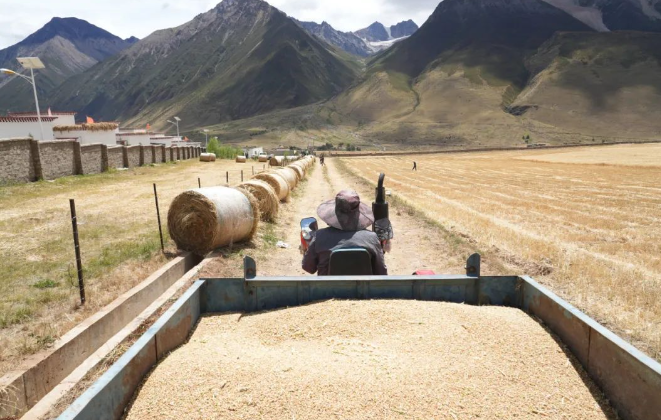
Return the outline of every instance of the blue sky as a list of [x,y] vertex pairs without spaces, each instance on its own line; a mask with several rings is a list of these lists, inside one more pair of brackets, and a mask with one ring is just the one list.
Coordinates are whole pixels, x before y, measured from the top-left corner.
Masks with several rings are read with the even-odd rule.
[[[180,25],[188,21],[198,14],[213,8],[219,1],[199,0],[89,0],[85,3],[78,0],[59,0],[55,1],[33,0],[2,0],[2,13],[0,13],[0,49],[13,45],[40,28],[53,17],[76,17],[86,20],[123,38],[134,36],[142,38],[156,30]],[[362,28],[377,20],[387,25],[410,19],[421,25],[434,10],[440,0],[266,0],[272,5],[300,20],[320,21],[325,20],[339,30],[350,31]]]

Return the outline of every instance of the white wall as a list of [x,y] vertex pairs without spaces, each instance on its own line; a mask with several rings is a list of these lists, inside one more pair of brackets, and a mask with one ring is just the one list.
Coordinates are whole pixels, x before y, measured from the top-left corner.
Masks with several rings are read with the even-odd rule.
[[262,147],[258,147],[260,148],[253,148],[247,149],[247,151],[249,155],[249,157],[257,157],[261,154],[264,154],[264,151]]
[[112,130],[104,131],[74,130],[70,131],[55,131],[56,138],[77,138],[81,144],[103,144],[113,146],[117,145],[116,138],[116,131]]
[[38,121],[32,122],[0,122],[0,138],[14,138],[18,137],[23,138],[28,138],[31,134],[34,139],[43,140],[51,140],[54,138],[52,129],[56,120],[49,122],[44,121],[43,124],[45,139],[41,139],[41,133]]
[[54,126],[61,125],[61,126],[66,125],[76,125],[75,119],[75,115],[53,115],[53,117],[57,117],[57,119],[53,122]]
[[120,134],[115,136],[118,141],[126,141],[129,146],[138,145],[148,145],[152,144],[151,141],[153,134],[139,134],[141,135],[130,134],[128,135],[120,133]]

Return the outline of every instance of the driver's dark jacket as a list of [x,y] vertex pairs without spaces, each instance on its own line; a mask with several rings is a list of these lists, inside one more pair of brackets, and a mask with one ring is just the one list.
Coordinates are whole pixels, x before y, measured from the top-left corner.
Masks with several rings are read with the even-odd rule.
[[353,248],[363,248],[367,250],[372,258],[372,271],[374,275],[387,275],[387,268],[384,261],[384,254],[379,239],[375,233],[367,230],[355,231],[344,231],[330,227],[324,229],[318,230],[311,242],[308,250],[303,258],[302,267],[305,271],[312,274],[316,272],[321,276],[329,275],[329,265],[331,252],[338,249]]

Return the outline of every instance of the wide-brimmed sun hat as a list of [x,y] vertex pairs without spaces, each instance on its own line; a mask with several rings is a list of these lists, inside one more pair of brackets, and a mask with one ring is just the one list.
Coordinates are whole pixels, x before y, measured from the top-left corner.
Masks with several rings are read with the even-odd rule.
[[331,227],[346,231],[356,231],[365,229],[373,223],[374,217],[370,208],[365,204],[360,202],[360,197],[355,191],[347,190],[343,190],[338,193],[334,199],[323,203],[318,207],[317,212],[318,216]]

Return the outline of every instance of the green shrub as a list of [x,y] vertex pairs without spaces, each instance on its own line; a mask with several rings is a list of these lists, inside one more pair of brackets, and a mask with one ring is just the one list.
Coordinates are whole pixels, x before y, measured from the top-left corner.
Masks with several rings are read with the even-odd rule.
[[245,155],[242,149],[236,147],[225,145],[221,145],[216,137],[212,137],[209,141],[207,147],[207,153],[214,153],[218,159],[235,159],[239,155]]

